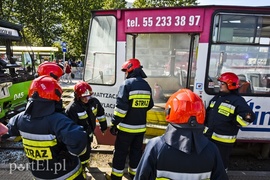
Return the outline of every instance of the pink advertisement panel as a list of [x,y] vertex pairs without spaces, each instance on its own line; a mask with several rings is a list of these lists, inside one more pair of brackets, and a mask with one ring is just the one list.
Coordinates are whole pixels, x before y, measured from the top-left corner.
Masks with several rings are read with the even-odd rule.
[[146,10],[138,12],[139,11],[125,11],[125,33],[132,33],[163,32],[201,32],[203,29],[204,13],[204,9],[184,8],[182,9],[169,9],[163,10],[165,9],[159,10]]

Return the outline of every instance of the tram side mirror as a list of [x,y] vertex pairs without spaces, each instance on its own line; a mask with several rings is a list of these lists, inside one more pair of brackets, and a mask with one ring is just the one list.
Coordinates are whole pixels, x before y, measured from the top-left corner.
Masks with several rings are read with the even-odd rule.
[[182,68],[177,67],[177,70],[178,82],[181,87],[186,87],[187,73],[186,71],[181,69]]
[[103,83],[104,83],[103,76],[103,71],[99,71],[99,75],[102,82]]
[[227,56],[225,52],[220,52],[219,60],[217,66],[217,71],[218,69],[217,74],[218,77],[221,73],[221,72],[224,62],[226,62]]
[[226,60],[226,53],[222,52],[220,54],[219,60],[219,64],[223,64]]

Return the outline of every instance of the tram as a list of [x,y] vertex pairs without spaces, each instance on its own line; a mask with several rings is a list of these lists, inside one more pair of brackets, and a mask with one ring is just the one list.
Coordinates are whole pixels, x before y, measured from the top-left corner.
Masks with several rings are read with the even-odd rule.
[[[118,88],[124,80],[124,75],[121,71],[121,65],[130,58],[136,58],[140,60],[144,70],[148,76],[147,80],[152,88],[155,105],[147,114],[147,126],[146,137],[151,137],[163,134],[167,124],[165,120],[164,106],[170,95],[182,88],[190,89],[199,95],[207,106],[210,99],[217,93],[219,88],[217,78],[222,72],[235,72],[241,81],[246,82],[250,86],[248,91],[243,88],[240,92],[250,106],[256,114],[257,118],[252,124],[240,130],[237,137],[237,141],[260,142],[270,142],[270,136],[270,51],[270,7],[226,6],[212,6],[196,6],[165,8],[107,10],[93,11],[89,30],[85,60],[84,73],[84,80],[91,85],[96,96],[101,102],[106,111],[108,123],[113,115]],[[113,144],[110,137],[103,138],[97,130],[96,134],[102,143]]]

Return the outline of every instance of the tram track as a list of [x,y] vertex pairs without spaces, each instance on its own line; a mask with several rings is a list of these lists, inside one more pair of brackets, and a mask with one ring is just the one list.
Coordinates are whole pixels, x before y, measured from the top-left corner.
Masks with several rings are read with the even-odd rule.
[[[262,167],[264,162],[269,165],[270,160],[259,160],[252,156],[247,154],[243,155],[237,153],[231,157],[231,167],[228,172],[229,180],[265,180],[269,178],[270,173],[270,169],[260,169],[257,167]],[[99,180],[103,179],[105,173],[109,173],[111,170],[113,151],[114,147],[112,146],[99,145],[94,142],[92,145],[92,149],[90,161],[90,170],[88,176],[92,178],[92,180]],[[21,164],[25,164],[29,162],[24,153],[23,147],[21,142],[5,142],[7,143],[0,142],[0,149],[1,155],[2,160],[0,160],[0,173],[2,172],[7,174],[7,178],[11,176],[8,172],[10,171],[10,166],[12,163]],[[26,171],[22,172],[16,171],[19,173],[23,174],[22,177],[31,177],[31,173]],[[127,177],[123,179],[128,179]],[[4,152],[8,152],[7,154]],[[249,168],[252,166],[253,168]]]
[[[236,153],[234,152],[230,158],[229,170],[242,171],[269,171],[270,173],[270,166],[269,168],[270,160],[270,159],[260,159],[256,154],[246,150],[246,151],[242,150],[241,152],[237,151]],[[0,149],[1,155],[0,164],[4,162],[4,163],[17,162],[19,163],[28,161],[24,154],[23,147],[21,142],[1,142],[0,145]],[[94,168],[95,167],[102,167],[106,168],[111,167],[107,164],[111,163],[113,154],[114,147],[113,146],[103,145],[96,144],[95,140],[92,144],[91,158],[91,162]],[[6,156],[6,158],[4,157],[2,156]]]
[[0,147],[1,150],[23,150],[23,147]]
[[[21,142],[14,142],[8,141],[6,142],[2,142],[0,145],[0,150],[23,150],[23,146]],[[91,149],[91,153],[96,153],[109,154],[113,154],[113,148],[112,146],[100,145],[95,144],[93,145],[92,145]]]
[[[91,153],[102,154],[113,154],[113,150],[107,149],[101,149],[97,148],[99,149],[93,149],[92,148]],[[18,150],[22,151],[24,150],[23,147],[0,147],[0,150],[16,150],[20,151]]]

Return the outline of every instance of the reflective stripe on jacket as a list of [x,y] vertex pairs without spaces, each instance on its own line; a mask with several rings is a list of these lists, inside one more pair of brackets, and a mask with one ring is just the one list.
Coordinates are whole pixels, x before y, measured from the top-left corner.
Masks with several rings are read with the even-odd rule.
[[122,131],[129,133],[144,133],[146,130],[146,115],[147,111],[153,107],[153,103],[151,87],[149,85],[143,78],[139,77],[131,77],[133,78],[126,79],[120,87],[118,93],[116,102],[116,106],[114,110],[114,115],[112,121],[113,125],[118,125],[117,128]]
[[165,133],[165,134],[159,137],[153,138],[147,143],[144,153],[137,168],[137,171],[134,180],[159,180],[180,179],[187,180],[185,179],[200,180],[204,179],[219,180],[228,180],[228,178],[224,168],[220,154],[215,144],[202,135],[203,127],[200,129],[185,128],[179,129],[176,127],[169,124]]
[[[255,120],[255,115],[252,110],[248,105],[243,97],[242,97],[237,94],[223,94],[221,95],[217,95],[212,98],[207,109],[207,114],[205,123],[206,127],[205,135],[210,138],[221,143],[232,144],[236,141],[236,137],[238,133],[240,127],[244,127],[248,125]],[[251,119],[246,120],[247,115],[249,115]]]
[[85,153],[87,142],[87,137],[85,132],[82,127],[77,125],[70,119],[61,113],[54,113],[50,115],[42,117],[32,118],[23,112],[10,119],[8,126],[9,128],[9,134],[12,136],[21,136],[25,153],[28,158],[31,165],[31,170],[36,179],[41,179],[45,177],[49,179],[74,179],[80,175],[82,171],[81,164],[78,156]]
[[94,132],[94,131],[96,127],[96,121],[97,119],[101,127],[101,130],[106,130],[107,128],[107,123],[105,114],[104,109],[98,99],[92,97],[88,102],[87,104],[83,104],[83,103],[77,100],[70,102],[70,103],[66,108],[66,112],[68,116],[78,124],[84,127],[85,131],[87,131],[89,135]]

